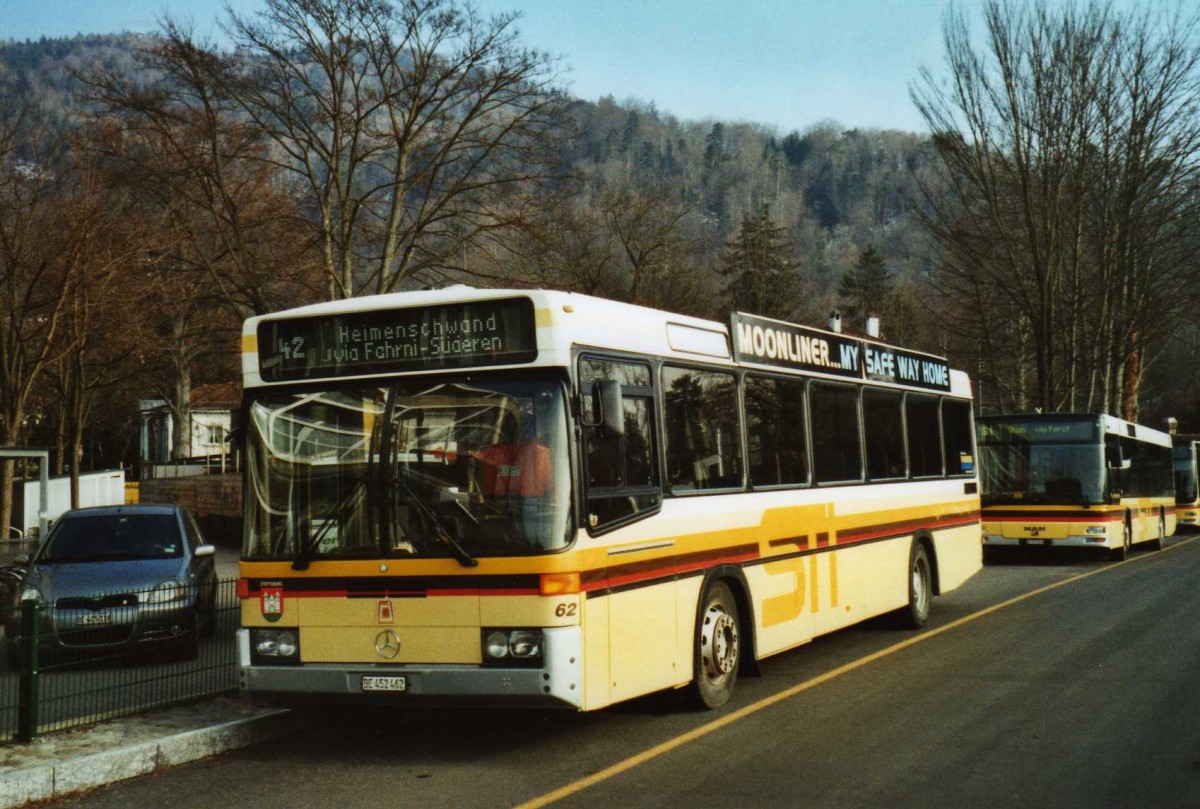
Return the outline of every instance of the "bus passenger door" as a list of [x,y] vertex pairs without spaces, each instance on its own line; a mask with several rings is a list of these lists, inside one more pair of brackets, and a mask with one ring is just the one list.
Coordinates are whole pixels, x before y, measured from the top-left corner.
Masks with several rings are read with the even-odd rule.
[[[585,522],[589,532],[605,549],[607,586],[602,600],[607,606],[608,661],[606,690],[612,702],[678,684],[676,652],[677,621],[673,573],[674,541],[654,534],[655,516],[663,501],[656,451],[653,390],[650,366],[643,362],[584,357],[579,362],[583,474],[585,489]],[[589,669],[589,677],[601,677],[601,670]],[[598,626],[589,615],[589,627]]]
[[671,576],[647,585],[621,583],[639,577],[638,570],[648,570],[671,562],[662,553],[671,551],[660,542],[642,543],[626,548],[614,548],[609,550],[609,648],[610,696],[614,702],[674,686],[690,677],[690,669],[677,659],[678,616],[676,606],[676,583]]

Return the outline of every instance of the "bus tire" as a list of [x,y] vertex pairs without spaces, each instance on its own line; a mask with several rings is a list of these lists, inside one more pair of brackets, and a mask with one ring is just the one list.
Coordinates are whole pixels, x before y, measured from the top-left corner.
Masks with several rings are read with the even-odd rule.
[[1132,542],[1132,531],[1131,524],[1128,518],[1124,521],[1123,530],[1123,538],[1122,545],[1116,548],[1110,549],[1110,558],[1114,561],[1124,561],[1130,549]]
[[738,675],[740,651],[740,630],[737,604],[731,591],[725,583],[717,581],[707,586],[702,596],[695,636],[694,678],[691,689],[694,702],[701,708],[711,710],[725,704],[731,698]]
[[1160,551],[1164,549],[1166,536],[1165,527],[1165,519],[1164,515],[1160,513],[1158,524],[1158,534],[1151,546],[1153,550]]
[[912,629],[921,629],[927,622],[930,614],[933,595],[933,584],[932,567],[925,544],[914,539],[910,552],[910,559],[908,567],[908,605],[897,612],[897,616],[904,627]]

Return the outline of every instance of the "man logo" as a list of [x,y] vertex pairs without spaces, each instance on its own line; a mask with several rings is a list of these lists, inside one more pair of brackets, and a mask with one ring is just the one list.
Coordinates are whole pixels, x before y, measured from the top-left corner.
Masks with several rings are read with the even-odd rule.
[[378,655],[386,659],[392,659],[396,657],[400,650],[401,643],[399,638],[395,632],[391,630],[385,630],[377,635],[375,641],[375,650]]

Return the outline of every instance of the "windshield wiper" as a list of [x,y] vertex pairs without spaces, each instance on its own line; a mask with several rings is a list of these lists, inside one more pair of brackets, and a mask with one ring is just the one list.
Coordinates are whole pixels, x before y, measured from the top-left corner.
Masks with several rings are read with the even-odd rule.
[[405,467],[398,467],[399,474],[393,476],[409,505],[415,509],[423,525],[434,534],[437,540],[449,546],[458,562],[465,567],[476,567],[478,563],[445,526],[440,517],[435,510],[422,500],[409,484],[406,478],[410,473]]
[[317,532],[306,542],[302,544],[292,562],[292,570],[308,570],[312,553],[338,522],[337,518],[347,509],[365,486],[365,478],[360,477],[340,499],[332,511],[320,516],[325,522]]

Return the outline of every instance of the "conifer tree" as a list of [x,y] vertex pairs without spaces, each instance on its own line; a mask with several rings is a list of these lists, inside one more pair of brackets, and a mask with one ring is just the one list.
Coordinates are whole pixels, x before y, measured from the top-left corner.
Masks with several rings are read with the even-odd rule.
[[872,312],[881,313],[893,293],[893,282],[887,271],[883,257],[872,245],[868,245],[861,253],[853,268],[846,272],[839,284],[838,291],[839,304],[845,317],[850,325],[865,330],[866,317]]
[[784,228],[774,224],[770,218],[768,206],[764,205],[760,213],[743,219],[737,238],[729,244],[722,255],[720,272],[726,278],[725,297],[731,311],[741,311],[786,320],[794,317],[801,303],[801,289],[797,270],[800,265],[795,259],[796,248],[785,236]]

